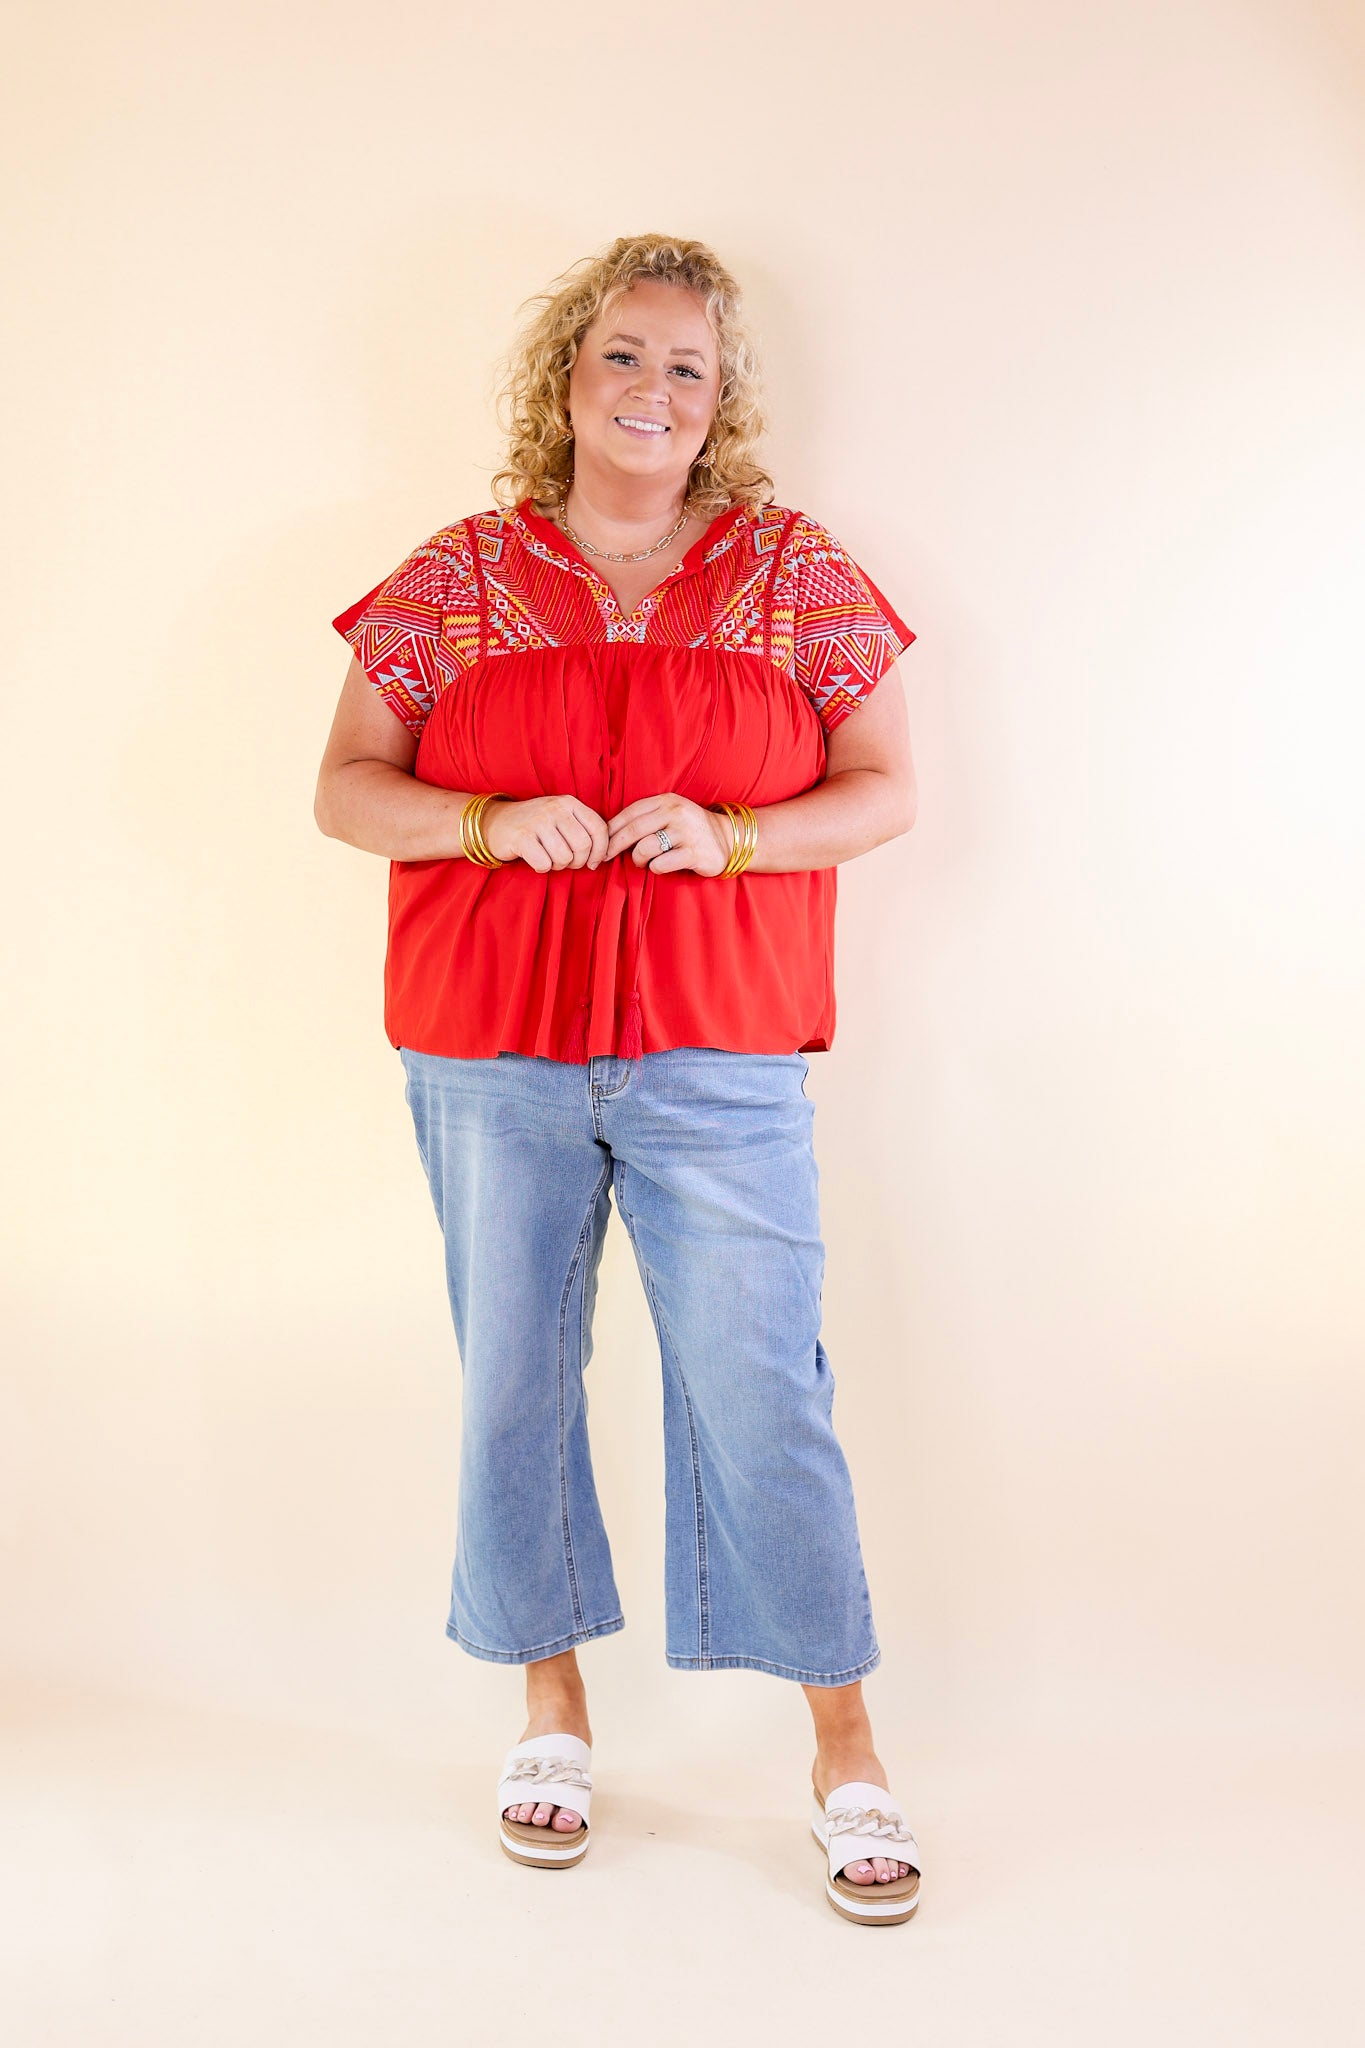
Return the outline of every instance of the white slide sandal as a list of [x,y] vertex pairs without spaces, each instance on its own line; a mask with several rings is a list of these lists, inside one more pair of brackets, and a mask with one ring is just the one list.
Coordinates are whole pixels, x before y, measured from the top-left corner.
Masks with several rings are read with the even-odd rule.
[[[580,1738],[566,1733],[529,1738],[508,1751],[496,1793],[500,1844],[507,1856],[529,1867],[562,1868],[578,1864],[586,1853],[591,1796],[590,1745]],[[506,1818],[505,1807],[527,1803],[560,1805],[580,1815],[580,1825],[572,1832]]]
[[[860,1924],[891,1925],[907,1921],[918,1908],[920,1881],[920,1851],[899,1806],[885,1789],[867,1781],[848,1781],[831,1789],[823,1805],[812,1790],[812,1834],[827,1854],[826,1895],[837,1912]],[[857,1883],[841,1874],[849,1864],[878,1857],[910,1866],[905,1878]]]

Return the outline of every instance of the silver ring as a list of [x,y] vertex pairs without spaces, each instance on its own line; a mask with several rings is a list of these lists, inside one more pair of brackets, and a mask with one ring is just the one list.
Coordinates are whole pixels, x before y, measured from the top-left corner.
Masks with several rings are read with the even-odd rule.
[[667,834],[666,830],[659,828],[656,834],[659,840],[662,851],[666,852],[672,849],[672,843]]

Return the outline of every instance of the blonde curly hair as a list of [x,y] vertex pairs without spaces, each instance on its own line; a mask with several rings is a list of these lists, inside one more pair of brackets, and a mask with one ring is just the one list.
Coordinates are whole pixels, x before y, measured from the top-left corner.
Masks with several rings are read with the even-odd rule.
[[536,309],[503,359],[498,400],[499,423],[506,436],[506,459],[491,482],[496,502],[508,509],[528,496],[536,506],[557,505],[572,468],[572,438],[565,410],[570,370],[586,330],[605,307],[624,294],[638,278],[656,278],[694,291],[702,301],[719,345],[720,392],[707,443],[690,470],[685,496],[685,510],[710,521],[739,501],[756,507],[773,500],[775,484],[754,458],[765,428],[756,351],[743,321],[738,283],[710,248],[700,241],[650,234],[616,239],[604,252],[578,261],[522,306]]

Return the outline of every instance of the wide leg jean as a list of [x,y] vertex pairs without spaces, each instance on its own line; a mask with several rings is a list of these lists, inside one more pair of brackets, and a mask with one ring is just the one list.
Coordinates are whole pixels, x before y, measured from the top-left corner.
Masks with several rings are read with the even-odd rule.
[[629,1233],[659,1341],[663,1379],[666,1662],[680,1669],[750,1668],[816,1686],[858,1680],[880,1662],[847,1464],[832,1425],[833,1373],[820,1334],[824,1258],[805,1056],[683,1047],[628,1060],[604,1054],[578,1064],[513,1053],[457,1059],[402,1049],[407,1098],[444,1241],[447,1286],[462,1366],[462,1432],[455,1556],[447,1634],[474,1657],[517,1665],[547,1657],[625,1626],[590,1458],[586,1387],[598,1273],[612,1197]]

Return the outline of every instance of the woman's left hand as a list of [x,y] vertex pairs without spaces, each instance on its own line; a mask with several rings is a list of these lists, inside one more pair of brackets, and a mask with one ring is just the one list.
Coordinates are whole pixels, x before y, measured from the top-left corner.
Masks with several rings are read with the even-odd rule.
[[[635,863],[656,873],[689,870],[705,876],[718,876],[728,863],[732,845],[731,827],[727,818],[671,792],[632,802],[607,820],[609,836],[604,860],[629,850]],[[663,828],[671,844],[668,852],[663,851],[655,834]]]

